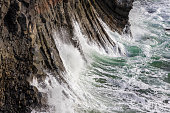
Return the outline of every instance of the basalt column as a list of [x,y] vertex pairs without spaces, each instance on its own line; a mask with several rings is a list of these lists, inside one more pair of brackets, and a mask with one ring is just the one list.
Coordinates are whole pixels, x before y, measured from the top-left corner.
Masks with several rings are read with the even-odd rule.
[[[33,77],[37,78],[39,82],[43,82],[46,76],[46,72],[52,73],[56,78],[60,84],[62,83],[67,84],[62,75],[65,70],[64,66],[54,40],[53,33],[57,31],[59,38],[63,39],[68,43],[78,48],[83,56],[83,51],[81,50],[81,46],[78,42],[74,40],[74,22],[78,23],[82,32],[88,39],[88,41],[92,41],[101,47],[106,48],[109,46],[115,46],[115,44],[110,38],[107,34],[100,21],[102,20],[104,22],[114,31],[121,33],[125,27],[129,25],[128,20],[128,14],[132,7],[133,0],[0,0],[0,113],[30,113],[34,109],[39,110],[37,109],[43,110],[43,108],[48,108],[46,101],[46,95],[38,91],[36,87],[35,87],[30,84]],[[62,32],[64,28],[65,32]]]

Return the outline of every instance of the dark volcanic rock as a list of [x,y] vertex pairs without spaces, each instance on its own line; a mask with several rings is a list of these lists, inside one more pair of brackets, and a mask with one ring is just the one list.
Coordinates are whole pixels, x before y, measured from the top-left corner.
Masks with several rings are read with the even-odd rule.
[[[36,77],[45,76],[44,70],[48,70],[54,74],[60,83],[65,81],[62,77],[61,73],[65,70],[57,48],[56,49],[55,43],[53,37],[53,31],[59,33],[60,38],[73,45],[79,49],[81,53],[82,51],[80,45],[78,45],[77,41],[73,40],[74,34],[74,21],[77,21],[83,34],[87,36],[89,41],[92,41],[104,48],[107,48],[107,46],[114,46],[115,44],[109,37],[101,24],[99,19],[103,20],[112,30],[117,31],[121,33],[125,27],[125,25],[128,25],[128,16],[129,12],[132,7],[133,0],[0,0],[0,112],[7,113],[30,113],[32,109],[38,108],[46,106],[45,103],[44,98],[40,92],[35,87],[30,85],[29,81],[32,77]],[[65,33],[63,32],[63,28],[67,32]]]

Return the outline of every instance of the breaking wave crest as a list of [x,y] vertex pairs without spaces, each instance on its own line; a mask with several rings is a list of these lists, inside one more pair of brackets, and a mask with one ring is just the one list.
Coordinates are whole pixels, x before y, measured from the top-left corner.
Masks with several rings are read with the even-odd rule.
[[[68,84],[69,85],[60,84],[50,72],[44,71],[48,76],[45,80],[46,88],[42,88],[35,78],[32,83],[35,86],[42,92],[46,92],[48,95],[48,102],[51,107],[50,113],[108,113],[118,112],[121,113],[125,112],[129,113],[136,112],[151,112],[166,113],[170,111],[170,44],[169,33],[166,29],[170,27],[169,17],[170,19],[170,9],[169,11],[170,3],[168,0],[160,1],[162,0],[148,1],[138,1],[134,2],[134,6],[130,14],[130,19],[132,34],[133,38],[126,35],[121,35],[115,32],[111,31],[107,25],[103,21],[99,19],[106,32],[115,43],[115,47],[108,47],[107,52],[102,48],[98,47],[95,43],[89,42],[81,32],[80,28],[77,22],[73,20],[74,26],[74,39],[80,44],[82,51],[80,52],[76,47],[61,40],[57,32],[54,32],[54,39],[64,65],[67,71],[63,75]],[[81,52],[83,52],[84,58],[81,53]]]

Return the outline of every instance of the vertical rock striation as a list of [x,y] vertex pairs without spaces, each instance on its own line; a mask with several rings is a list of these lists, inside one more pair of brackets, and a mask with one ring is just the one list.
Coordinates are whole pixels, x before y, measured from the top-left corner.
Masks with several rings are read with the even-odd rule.
[[100,22],[100,19],[104,21],[111,29],[120,33],[122,32],[126,25],[128,25],[128,14],[132,7],[133,0],[0,0],[0,113],[30,113],[32,109],[43,107],[45,107],[45,100],[42,93],[38,92],[37,87],[31,86],[30,81],[33,77],[37,77],[38,81],[42,81],[46,75],[44,70],[49,71],[55,75],[57,80],[61,83],[63,82],[66,83],[62,76],[62,74],[65,70],[57,48],[56,48],[53,36],[53,31],[57,32],[61,39],[65,40],[66,43],[70,43],[76,47],[82,52],[81,47],[77,41],[73,39],[74,35],[74,21],[78,22],[78,23],[83,34],[87,36],[88,40],[94,42],[103,48],[107,48],[107,46],[114,46],[115,44],[110,38],[107,34]]

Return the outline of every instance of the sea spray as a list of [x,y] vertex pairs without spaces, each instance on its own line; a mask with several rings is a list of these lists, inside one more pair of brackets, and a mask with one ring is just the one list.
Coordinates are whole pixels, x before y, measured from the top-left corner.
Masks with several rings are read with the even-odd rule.
[[[45,81],[38,83],[37,78],[34,77],[32,83],[31,83],[32,85],[37,87],[40,92],[48,94],[47,95],[47,104],[49,107],[47,111],[45,113],[74,113],[73,104],[73,100],[74,94],[69,90],[67,86],[63,84],[59,84],[59,83],[56,78],[55,78],[53,74],[52,74],[47,71],[44,72],[47,74],[47,78],[46,76]],[[41,112],[33,110],[32,113],[44,113],[42,112]],[[42,83],[43,85],[45,87],[42,87]]]
[[[79,26],[77,22],[75,20],[74,23],[74,40],[75,40],[80,44],[82,51],[85,56],[86,62],[83,58],[79,50],[73,46],[74,45],[64,43],[64,41],[60,41],[62,40],[57,36],[59,36],[57,32],[54,33],[54,37],[55,43],[57,47],[59,50],[60,55],[66,69],[66,73],[64,76],[64,77],[68,82],[69,85],[73,92],[75,92],[78,97],[74,97],[79,99],[73,99],[78,101],[74,101],[74,111],[78,112],[82,112],[88,108],[89,110],[90,111],[101,106],[99,101],[97,100],[89,93],[84,85],[87,85],[84,83],[86,83],[90,80],[86,80],[83,73],[83,72],[87,71],[85,69],[87,65],[88,64],[89,64],[91,60],[89,54],[93,51],[97,51],[101,53],[102,54],[106,54],[102,48],[100,48],[93,43],[88,44],[86,37],[82,34]],[[101,107],[102,109],[105,107]]]
[[[47,71],[43,71],[49,76],[46,77],[44,83],[42,84],[46,84],[46,88],[42,88],[40,83],[38,83],[36,78],[33,79],[32,84],[33,85],[37,87],[40,92],[43,92],[48,94],[48,104],[50,107],[49,112],[52,113],[65,113],[70,112],[68,113],[94,111],[96,112],[103,111],[106,109],[105,103],[104,105],[101,101],[101,100],[96,98],[94,94],[91,94],[92,85],[93,79],[87,77],[84,73],[87,73],[87,68],[86,70],[87,65],[91,65],[94,59],[93,58],[92,54],[95,54],[105,56],[120,56],[124,50],[123,45],[116,41],[116,38],[113,37],[118,36],[116,37],[120,38],[120,35],[115,32],[112,32],[104,22],[101,23],[109,35],[115,43],[115,47],[108,47],[109,53],[105,53],[107,52],[102,48],[98,46],[97,46],[95,42],[88,42],[86,36],[82,34],[80,27],[76,21],[73,21],[74,29],[74,35],[73,40],[80,44],[82,51],[79,51],[78,48],[74,47],[72,44],[68,43],[67,38],[61,39],[60,35],[61,34],[55,31],[54,30],[53,36],[56,46],[58,49],[61,58],[63,62],[64,66],[66,70],[63,75],[63,78],[67,81],[69,88],[63,84],[59,84],[53,74]],[[65,29],[63,28],[61,32],[64,37],[68,37],[68,35]],[[83,52],[85,59],[83,57],[81,53],[79,52]],[[122,50],[121,53],[118,49],[118,48]],[[110,32],[115,35],[115,36],[111,35]]]
[[122,43],[121,44],[122,36],[116,32],[114,32],[99,18],[98,18],[101,24],[104,28],[104,29],[108,35],[115,44],[115,46],[113,47],[108,47],[109,49],[107,50],[109,50],[108,54],[113,57],[118,57],[127,55],[126,54],[126,52],[124,47]]
[[[157,9],[151,10],[153,8],[148,6],[141,1],[137,1],[134,3],[134,7],[129,16],[131,25],[132,37],[128,37],[117,33],[110,30],[110,28],[103,22],[99,19],[100,22],[109,36],[115,43],[115,47],[108,47],[109,52],[107,54],[104,49],[99,47],[93,42],[88,42],[88,40],[84,34],[82,34],[80,27],[77,22],[73,20],[74,30],[74,39],[79,43],[81,47],[81,51],[69,44],[63,41],[59,40],[59,33],[55,32],[54,34],[54,38],[56,45],[59,50],[62,60],[66,69],[66,73],[63,75],[66,80],[72,91],[71,91],[66,87],[62,84],[61,87],[69,97],[64,99],[65,101],[60,100],[63,94],[59,87],[55,90],[51,89],[52,94],[48,101],[55,106],[56,113],[58,109],[59,111],[65,113],[66,111],[61,109],[68,108],[70,113],[86,113],[97,112],[101,113],[128,112],[155,112],[166,113],[170,111],[170,96],[169,65],[169,39],[168,35],[164,31],[163,24],[168,24],[167,15],[163,16],[164,13],[170,14],[165,8],[159,5],[165,4],[168,5],[169,3],[167,0],[163,1],[153,1],[153,6],[156,4]],[[85,62],[80,52],[83,52],[86,59]],[[59,91],[59,96],[55,95]],[[69,102],[69,108],[67,105]],[[71,92],[75,92],[75,94]]]

